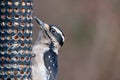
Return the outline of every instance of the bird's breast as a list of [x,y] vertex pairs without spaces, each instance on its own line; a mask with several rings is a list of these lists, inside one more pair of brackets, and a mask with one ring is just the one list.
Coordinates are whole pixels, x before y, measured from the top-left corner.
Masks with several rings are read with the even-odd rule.
[[34,46],[33,47],[33,53],[37,55],[36,56],[33,60],[33,64],[35,65],[32,65],[32,76],[33,80],[48,80],[46,79],[47,73],[47,72],[44,61],[43,57],[45,52],[47,52],[45,51],[50,49],[42,45],[36,45]]

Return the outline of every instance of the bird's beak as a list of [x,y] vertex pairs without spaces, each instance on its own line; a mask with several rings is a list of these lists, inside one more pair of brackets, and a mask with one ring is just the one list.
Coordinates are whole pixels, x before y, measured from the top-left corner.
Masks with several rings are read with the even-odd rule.
[[38,17],[34,16],[34,18],[36,21],[40,26],[39,27],[43,30],[44,30],[48,31],[49,29],[49,25],[40,20]]
[[39,26],[43,31],[44,27],[44,24],[38,17],[34,16],[35,21],[39,24]]

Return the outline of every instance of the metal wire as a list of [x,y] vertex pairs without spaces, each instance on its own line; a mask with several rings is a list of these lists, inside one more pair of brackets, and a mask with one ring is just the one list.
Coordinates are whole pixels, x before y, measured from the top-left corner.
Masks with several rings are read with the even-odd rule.
[[31,61],[32,53],[31,55],[32,49],[32,29],[33,25],[32,20],[32,11],[33,13],[32,7],[33,5],[32,0],[0,0],[0,80],[31,80]]

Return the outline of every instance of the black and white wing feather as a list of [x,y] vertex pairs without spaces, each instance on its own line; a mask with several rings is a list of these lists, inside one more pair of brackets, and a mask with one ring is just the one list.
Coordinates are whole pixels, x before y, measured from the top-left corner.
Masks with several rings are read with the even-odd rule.
[[57,79],[58,67],[58,62],[57,64],[58,58],[57,60],[58,55],[52,50],[50,48],[50,50],[44,53],[44,58],[45,66],[47,70],[48,75],[47,78],[49,80],[56,80]]

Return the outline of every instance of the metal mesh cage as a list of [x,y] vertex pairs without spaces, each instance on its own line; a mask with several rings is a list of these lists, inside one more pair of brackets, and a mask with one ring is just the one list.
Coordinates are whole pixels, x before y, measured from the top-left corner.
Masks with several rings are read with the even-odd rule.
[[31,45],[32,47],[32,29],[33,25],[32,20],[32,5],[33,5],[31,0],[0,0],[0,80],[31,80],[31,66],[30,68],[31,63],[31,59],[32,53],[31,55],[32,50]]

